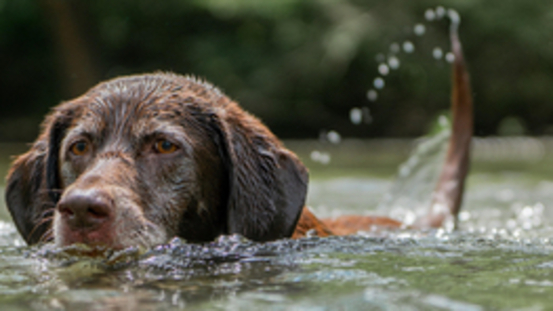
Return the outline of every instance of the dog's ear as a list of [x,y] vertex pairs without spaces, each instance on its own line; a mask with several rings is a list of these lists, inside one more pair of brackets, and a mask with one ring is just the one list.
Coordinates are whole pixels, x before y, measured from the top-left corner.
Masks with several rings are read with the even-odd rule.
[[34,244],[48,237],[47,232],[51,226],[54,208],[60,195],[59,185],[58,152],[64,129],[69,125],[67,115],[58,112],[47,118],[44,124],[43,132],[28,152],[18,157],[13,164],[7,177],[7,184],[5,196],[7,207],[19,232],[28,244]]
[[250,239],[260,241],[267,241],[291,236],[304,206],[306,196],[308,179],[307,171],[303,165],[293,153],[284,148],[274,135],[259,121],[252,116],[244,112],[234,103],[228,103],[225,109],[211,115],[211,122],[217,132],[214,138],[228,173],[229,179],[229,198],[226,212],[228,233],[238,233]]
[[32,147],[28,152],[18,157],[13,164],[7,177],[7,184],[5,196],[7,206],[10,213],[19,232],[28,244],[35,244],[42,238],[49,226],[47,222],[42,222],[43,217],[48,217],[46,212],[51,206],[48,201],[48,196],[46,195],[45,170],[45,161],[47,150],[47,140],[42,136]]

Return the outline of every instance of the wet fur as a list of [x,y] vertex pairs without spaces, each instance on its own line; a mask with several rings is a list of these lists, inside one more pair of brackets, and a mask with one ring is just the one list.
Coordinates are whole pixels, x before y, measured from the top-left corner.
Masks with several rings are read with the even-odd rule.
[[[115,203],[115,225],[98,240],[115,247],[122,247],[135,244],[151,245],[164,242],[172,236],[179,236],[191,242],[209,241],[222,234],[239,233],[251,239],[261,241],[272,240],[291,236],[304,205],[307,183],[307,171],[295,155],[283,147],[273,134],[255,118],[244,111],[210,84],[188,77],[161,73],[157,74],[126,77],[102,83],[80,97],[56,107],[44,123],[42,133],[30,150],[15,161],[9,173],[6,198],[9,209],[21,234],[29,244],[51,238],[61,245],[69,244],[67,231],[55,207],[62,198],[75,189],[101,189]],[[150,152],[151,142],[158,137],[168,137],[179,143],[180,149],[176,155],[155,155]],[[87,157],[72,159],[67,149],[80,136],[89,139],[95,149]]]

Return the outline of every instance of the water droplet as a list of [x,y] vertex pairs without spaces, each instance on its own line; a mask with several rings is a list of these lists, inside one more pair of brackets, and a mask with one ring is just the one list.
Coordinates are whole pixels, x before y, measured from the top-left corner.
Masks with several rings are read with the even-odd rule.
[[414,27],[414,32],[417,36],[421,36],[424,35],[426,30],[425,25],[421,24],[416,24]]
[[432,21],[436,19],[436,15],[433,9],[427,9],[425,12],[425,19],[428,21]]
[[544,203],[539,202],[534,205],[534,210],[536,214],[540,214],[540,215],[542,214],[545,207],[543,204]]
[[322,164],[327,165],[330,163],[331,159],[330,154],[326,153],[323,153],[321,156],[320,161]]
[[448,118],[444,115],[440,115],[438,119],[438,122],[440,126],[446,128],[444,127],[449,127],[449,122]]
[[390,46],[390,51],[393,53],[399,53],[400,49],[400,45],[397,43],[392,43]]
[[359,108],[355,107],[357,108],[352,108],[350,111],[350,119],[353,124],[358,125],[362,123],[368,124],[372,123],[372,117],[370,113],[370,111],[368,107]]
[[459,25],[460,23],[460,18],[461,20],[459,13],[453,9],[448,9],[447,12],[449,18],[452,24]]
[[436,15],[437,18],[440,19],[444,17],[446,13],[446,9],[442,6],[438,6],[435,11]]
[[341,137],[339,133],[335,131],[332,130],[327,133],[327,137],[328,141],[334,144],[339,144],[341,141]]
[[414,44],[410,41],[405,41],[403,44],[403,49],[406,53],[410,53],[414,52],[415,48]]
[[383,63],[379,65],[378,68],[379,73],[384,76],[388,75],[389,71],[389,67],[385,64]]
[[534,212],[531,206],[527,206],[525,207],[524,207],[519,216],[521,218],[529,218],[533,216],[533,212]]
[[406,225],[412,225],[416,221],[417,217],[415,213],[411,211],[407,211],[404,217],[403,222]]
[[377,62],[380,62],[378,63],[385,61],[386,58],[384,54],[382,53],[378,53],[380,54],[377,54],[375,58]]
[[385,84],[384,78],[378,77],[374,79],[373,84],[376,89],[380,89],[384,88]]
[[362,109],[362,113],[363,119],[365,124],[369,124],[372,123],[373,119],[369,109],[368,107],[363,107]]
[[437,47],[435,49],[434,47],[432,54],[434,58],[438,60],[442,58],[443,56],[443,52],[441,48]]
[[453,63],[455,60],[455,56],[452,52],[448,52],[445,57],[446,61],[450,63]]
[[400,62],[398,58],[394,56],[392,56],[388,58],[388,64],[391,69],[394,70],[398,69],[400,66]]
[[377,100],[378,96],[378,94],[376,90],[372,89],[370,89],[367,93],[367,97],[369,101],[374,102]]
[[353,124],[357,125],[361,124],[363,117],[363,111],[359,108],[352,108],[350,111],[350,120]]
[[459,213],[459,218],[458,216],[459,221],[463,222],[468,221],[471,217],[471,216],[470,212],[466,211],[463,211]]
[[310,157],[314,162],[316,162],[326,165],[330,163],[331,158],[329,154],[325,152],[322,152],[315,150],[311,152]]
[[406,177],[410,174],[411,170],[407,165],[401,165],[399,169],[399,175],[402,177]]

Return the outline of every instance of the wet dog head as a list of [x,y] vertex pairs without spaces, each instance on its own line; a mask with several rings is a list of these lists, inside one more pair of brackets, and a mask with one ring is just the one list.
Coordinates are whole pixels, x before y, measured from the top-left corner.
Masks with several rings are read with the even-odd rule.
[[263,241],[291,236],[303,207],[306,191],[307,173],[295,155],[285,149],[269,130],[210,85],[191,78],[168,74],[156,74],[120,78],[100,84],[78,98],[60,105],[45,121],[43,132],[30,150],[16,160],[9,174],[6,201],[19,231],[29,244],[52,237],[58,245],[81,243],[119,248],[134,245],[149,246],[164,242],[176,235],[192,242],[209,241],[222,234],[238,233],[255,240]]

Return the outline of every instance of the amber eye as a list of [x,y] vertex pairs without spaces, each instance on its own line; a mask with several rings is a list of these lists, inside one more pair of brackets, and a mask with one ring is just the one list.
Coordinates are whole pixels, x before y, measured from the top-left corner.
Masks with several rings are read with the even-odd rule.
[[158,153],[167,154],[175,152],[178,148],[176,145],[167,140],[160,140],[156,142],[154,147],[155,149]]
[[77,156],[81,156],[87,153],[89,149],[89,144],[85,141],[78,141],[72,145],[70,149],[73,154]]

